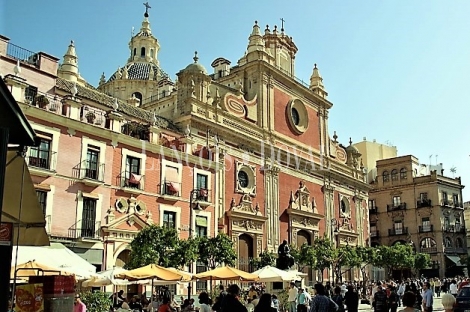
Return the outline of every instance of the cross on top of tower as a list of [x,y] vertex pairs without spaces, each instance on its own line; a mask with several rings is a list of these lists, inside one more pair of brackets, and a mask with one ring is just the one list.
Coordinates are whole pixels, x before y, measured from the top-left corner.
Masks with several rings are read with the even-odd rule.
[[285,20],[282,18],[280,18],[281,22],[281,31],[284,31],[284,26]]
[[142,4],[145,6],[146,10],[144,16],[147,17],[149,16],[148,11],[148,9],[152,8],[151,7],[148,2],[147,0],[147,2]]

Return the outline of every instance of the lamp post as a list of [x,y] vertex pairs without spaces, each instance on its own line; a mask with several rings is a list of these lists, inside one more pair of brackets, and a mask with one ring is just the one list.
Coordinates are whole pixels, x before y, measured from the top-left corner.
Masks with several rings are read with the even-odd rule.
[[[192,221],[193,223],[193,205],[197,198],[199,191],[198,189],[192,189],[190,193],[190,203],[189,208],[190,212],[189,223],[189,239],[193,237],[192,231],[193,233]],[[191,299],[192,281],[190,281],[188,287],[188,300]],[[193,262],[191,261],[189,265],[189,273],[192,273]]]

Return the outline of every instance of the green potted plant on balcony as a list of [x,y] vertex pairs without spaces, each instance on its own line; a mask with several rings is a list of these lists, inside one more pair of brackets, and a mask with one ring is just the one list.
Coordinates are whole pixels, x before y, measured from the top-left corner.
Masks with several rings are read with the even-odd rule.
[[93,123],[96,118],[96,114],[95,116],[94,112],[90,111],[86,113],[85,118],[86,118],[88,123]]
[[41,108],[44,109],[49,103],[49,102],[48,98],[44,95],[36,95],[35,99],[35,103]]

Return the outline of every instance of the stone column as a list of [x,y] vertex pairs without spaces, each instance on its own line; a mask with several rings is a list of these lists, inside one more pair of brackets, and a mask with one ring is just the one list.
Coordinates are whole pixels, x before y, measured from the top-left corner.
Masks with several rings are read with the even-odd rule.
[[82,106],[81,101],[81,100],[75,97],[69,96],[65,96],[63,102],[63,106],[64,104],[67,108],[68,112],[68,117],[75,120],[80,120],[80,110]]
[[160,139],[159,141],[160,137],[161,130],[159,127],[155,126],[151,126],[149,127],[150,135],[150,143],[157,144],[158,146]]
[[108,112],[108,117],[110,120],[110,130],[114,131],[115,132],[121,133],[121,125],[123,118],[121,114],[115,111],[112,111]]
[[265,230],[267,238],[267,248],[274,252],[279,244],[279,231],[280,233],[279,224],[279,173],[280,169],[276,166],[272,166],[272,161],[266,158],[264,168],[265,202],[265,214],[267,218],[266,226]]
[[[226,150],[219,147],[217,153],[218,153],[216,169],[215,175],[216,177],[216,199],[217,205],[215,210],[217,219],[217,225],[222,225],[221,228],[225,228],[223,226],[225,219],[225,184],[225,160]],[[228,233],[228,228],[227,231]]]
[[21,77],[9,74],[4,77],[4,80],[6,84],[9,88],[14,98],[17,102],[24,103],[25,101],[25,90],[28,85],[25,79]]

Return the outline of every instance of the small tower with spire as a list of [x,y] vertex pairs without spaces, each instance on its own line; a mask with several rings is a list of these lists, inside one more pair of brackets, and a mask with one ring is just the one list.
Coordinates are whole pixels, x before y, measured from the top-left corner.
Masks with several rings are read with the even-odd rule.
[[75,48],[74,41],[72,40],[68,47],[68,48],[64,56],[64,59],[58,70],[58,75],[59,77],[76,83],[79,79],[78,59]]
[[324,87],[323,82],[323,78],[322,78],[318,68],[317,69],[317,64],[314,64],[314,67],[313,72],[310,78],[310,84],[309,88],[316,94],[322,97],[323,98],[327,98],[328,94]]
[[145,9],[144,18],[140,30],[137,34],[133,35],[129,44],[130,52],[130,56],[128,62],[137,61],[142,61],[149,62],[153,63],[158,66],[158,54],[160,47],[158,40],[152,35],[152,31],[150,26],[149,17],[149,12],[150,6],[147,1],[145,4],[144,2]]
[[269,61],[269,55],[266,51],[265,46],[265,41],[263,37],[262,33],[257,21],[255,21],[253,27],[252,31],[249,37],[249,42],[245,54],[238,62],[239,65],[242,65],[248,62],[256,60],[264,60]]

